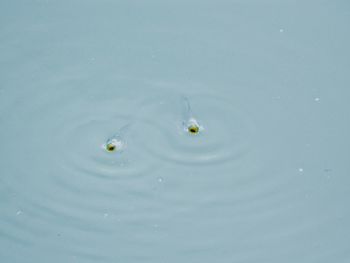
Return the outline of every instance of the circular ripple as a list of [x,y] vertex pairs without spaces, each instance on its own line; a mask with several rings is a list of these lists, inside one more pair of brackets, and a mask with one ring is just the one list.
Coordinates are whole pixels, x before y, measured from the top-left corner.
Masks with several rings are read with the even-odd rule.
[[[46,153],[42,160],[55,166],[60,169],[78,176],[83,180],[87,176],[92,176],[99,178],[119,179],[125,176],[134,176],[141,175],[153,168],[152,158],[136,144],[135,137],[138,136],[134,128],[132,114],[135,108],[132,97],[118,95],[120,94],[94,95],[83,96],[71,92],[69,97],[59,92],[48,96],[41,94],[37,97],[37,101],[32,101],[34,111],[23,113],[30,126],[27,133],[34,129],[32,138],[36,137],[35,146],[39,148],[41,153]],[[126,142],[126,148],[122,151],[108,152],[103,147],[107,140],[120,131],[122,128]],[[34,143],[33,138],[25,143]],[[33,148],[33,144],[28,147]]]
[[[0,132],[2,143],[1,154],[3,159],[1,184],[8,193],[10,205],[4,211],[1,220],[5,222],[0,231],[8,240],[24,246],[30,246],[48,236],[53,236],[49,243],[43,242],[42,247],[55,248],[60,239],[70,242],[85,244],[86,251],[90,251],[89,247],[92,239],[102,244],[106,239],[106,235],[117,229],[116,223],[120,221],[121,214],[127,218],[135,215],[135,210],[140,213],[146,210],[146,204],[152,197],[149,177],[155,172],[152,157],[137,144],[135,138],[139,135],[133,124],[133,112],[136,108],[132,96],[113,94],[92,96],[72,91],[65,93],[60,90],[38,93],[28,101],[23,94],[14,102],[17,106],[10,110],[3,123],[8,129]],[[125,125],[129,125],[127,130],[122,129],[126,144],[122,152],[108,152],[102,147],[106,140],[120,131]]]
[[[143,136],[140,142],[151,154],[161,159],[173,162],[188,164],[213,164],[220,163],[242,158],[249,149],[249,144],[252,131],[252,126],[247,117],[236,109],[226,100],[209,95],[198,95],[185,99],[180,96],[154,98],[143,102],[139,117],[146,121],[140,123],[139,129],[143,131]],[[184,124],[190,122],[192,117],[200,124],[200,130],[198,134],[190,134]],[[190,109],[188,109],[187,101],[189,101]]]
[[[134,138],[135,132],[132,126],[130,117],[121,115],[107,116],[92,116],[90,115],[88,119],[81,117],[69,123],[74,125],[62,125],[63,128],[55,142],[57,147],[61,151],[57,154],[65,158],[60,159],[64,162],[60,164],[66,168],[73,169],[84,174],[111,179],[123,176],[131,176],[145,174],[146,171],[152,168],[151,160],[136,143]],[[128,124],[130,125],[125,134],[125,146],[123,151],[108,152],[104,147],[106,140]],[[93,120],[90,120],[91,116]]]

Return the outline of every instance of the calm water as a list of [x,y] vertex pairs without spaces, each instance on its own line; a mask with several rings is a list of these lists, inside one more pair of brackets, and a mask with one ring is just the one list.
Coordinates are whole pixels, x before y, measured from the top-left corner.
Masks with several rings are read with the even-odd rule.
[[[349,104],[350,98],[350,2],[343,0],[330,1],[254,0],[211,1],[164,1],[0,0],[0,261],[5,263],[78,262],[213,263],[350,262],[350,176]],[[189,124],[197,124],[199,134],[190,134],[186,129]],[[108,142],[116,142],[117,150],[109,152],[103,147]]]

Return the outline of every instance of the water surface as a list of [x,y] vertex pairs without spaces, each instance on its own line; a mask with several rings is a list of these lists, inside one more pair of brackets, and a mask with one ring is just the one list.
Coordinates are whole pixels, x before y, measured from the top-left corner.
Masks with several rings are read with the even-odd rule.
[[[350,93],[349,88],[349,4],[345,1],[277,1],[273,0],[194,1],[104,1],[5,0],[0,3],[0,260],[11,263],[66,262],[153,262],[221,262],[225,263],[286,262],[350,262],[349,190],[349,140],[350,128],[348,118]],[[113,152],[107,152],[103,145],[111,138],[117,139],[123,147]],[[199,134],[189,134],[186,128],[190,122],[198,124]]]

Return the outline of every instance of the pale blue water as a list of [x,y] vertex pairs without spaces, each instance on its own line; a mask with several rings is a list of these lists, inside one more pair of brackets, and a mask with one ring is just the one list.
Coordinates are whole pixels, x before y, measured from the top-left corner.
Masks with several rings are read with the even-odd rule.
[[[211,263],[350,262],[349,158],[350,40],[350,4],[346,1],[237,0],[227,1],[77,1],[1,0],[0,8],[0,263],[80,262]],[[189,134],[186,127],[192,123],[198,126],[199,134]],[[117,150],[109,153],[104,147],[107,142],[116,143]]]

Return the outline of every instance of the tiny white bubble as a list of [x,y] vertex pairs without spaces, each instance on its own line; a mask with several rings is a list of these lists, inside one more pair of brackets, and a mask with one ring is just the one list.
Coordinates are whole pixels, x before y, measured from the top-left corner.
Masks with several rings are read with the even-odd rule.
[[284,29],[280,28],[282,29],[279,29],[279,32],[282,33],[284,32]]
[[160,177],[159,179],[158,177],[158,181],[160,184],[163,180],[164,179]]
[[317,102],[320,101],[320,98],[317,97],[313,100]]
[[303,172],[305,170],[303,168],[299,168],[298,170],[299,172]]
[[107,218],[108,217],[108,213],[104,213],[103,217],[104,215],[104,218]]
[[16,215],[18,215],[22,214],[22,211],[20,210],[19,209],[16,213]]

